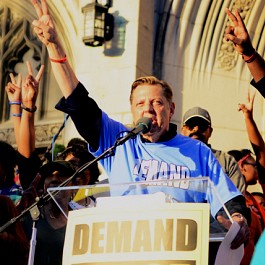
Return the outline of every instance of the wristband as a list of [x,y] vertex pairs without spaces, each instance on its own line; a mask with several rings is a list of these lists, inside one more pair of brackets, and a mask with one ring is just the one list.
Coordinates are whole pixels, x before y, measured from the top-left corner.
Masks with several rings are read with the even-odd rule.
[[247,63],[250,63],[254,61],[257,57],[257,53],[255,50],[254,53],[247,59],[245,59],[244,55],[242,55],[242,59]]
[[234,213],[234,215],[233,213],[231,217],[233,217],[231,218],[236,217],[240,219],[243,219],[244,218],[242,214],[240,213]]
[[247,224],[248,224],[247,221],[247,219],[240,213],[234,213],[234,215],[233,213],[231,217],[234,218],[235,217],[241,220],[242,221],[243,221]]
[[12,112],[12,116],[15,117],[21,117],[22,115],[22,113],[17,113],[19,114],[13,113]]
[[59,59],[54,59],[49,57],[50,61],[56,63],[63,63],[67,61],[67,59],[66,54],[63,58]]
[[9,105],[21,105],[21,101],[11,101],[10,100]]
[[32,113],[34,113],[37,109],[37,107],[35,106],[31,109],[25,106],[21,103],[21,108],[26,111]]

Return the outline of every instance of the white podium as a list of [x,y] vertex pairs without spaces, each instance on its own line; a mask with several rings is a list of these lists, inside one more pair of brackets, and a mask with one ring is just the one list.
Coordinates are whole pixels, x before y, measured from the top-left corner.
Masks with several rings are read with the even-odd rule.
[[[49,188],[48,191],[55,203],[62,209],[56,199],[58,192],[72,192],[74,204],[80,205],[77,210],[70,211],[68,215],[64,213],[68,220],[64,246],[63,265],[126,265],[130,264],[145,265],[171,265],[175,264],[182,265],[208,265],[208,255],[209,241],[221,241],[224,237],[224,233],[210,234],[209,228],[210,216],[210,208],[207,200],[209,192],[217,198],[223,206],[221,199],[208,178],[195,178],[193,179],[157,181],[126,183],[112,185],[100,184],[89,186],[71,186],[56,188]],[[94,200],[94,207],[84,208],[83,204],[87,199]]]

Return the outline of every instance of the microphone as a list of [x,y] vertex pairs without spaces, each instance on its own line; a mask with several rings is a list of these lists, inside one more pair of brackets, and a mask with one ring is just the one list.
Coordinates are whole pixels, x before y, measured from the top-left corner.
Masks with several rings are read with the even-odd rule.
[[136,127],[134,128],[130,131],[123,137],[117,140],[115,145],[117,146],[122,144],[128,140],[132,138],[134,138],[140,133],[146,133],[150,131],[152,124],[152,119],[147,117],[143,117],[139,119],[136,124]]
[[146,133],[150,131],[152,123],[152,119],[147,117],[143,117],[139,119],[136,124],[136,127],[132,130],[129,132],[135,134],[135,136],[139,133]]

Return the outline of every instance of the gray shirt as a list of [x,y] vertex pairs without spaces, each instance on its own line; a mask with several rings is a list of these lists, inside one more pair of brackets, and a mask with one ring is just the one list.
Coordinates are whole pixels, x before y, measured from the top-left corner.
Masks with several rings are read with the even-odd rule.
[[211,149],[215,156],[218,160],[222,167],[224,171],[229,177],[238,189],[240,191],[243,193],[245,191],[246,185],[244,176],[242,174],[237,162],[234,157],[225,152],[211,148]]

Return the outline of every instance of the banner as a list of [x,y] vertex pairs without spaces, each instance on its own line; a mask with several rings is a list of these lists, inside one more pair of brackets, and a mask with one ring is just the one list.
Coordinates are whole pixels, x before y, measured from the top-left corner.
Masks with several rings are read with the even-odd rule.
[[[155,204],[145,203],[143,199],[138,201],[132,196],[125,196],[130,198],[131,204],[126,203],[122,205],[117,203],[117,197],[113,202],[111,197],[105,199],[109,202],[104,206],[74,211],[69,212],[64,249],[63,260],[63,264],[68,265],[126,265],[130,264],[145,265],[172,265],[176,264],[180,265],[208,265],[209,229],[209,205],[198,203],[159,203]],[[124,196],[119,201],[124,201]]]

